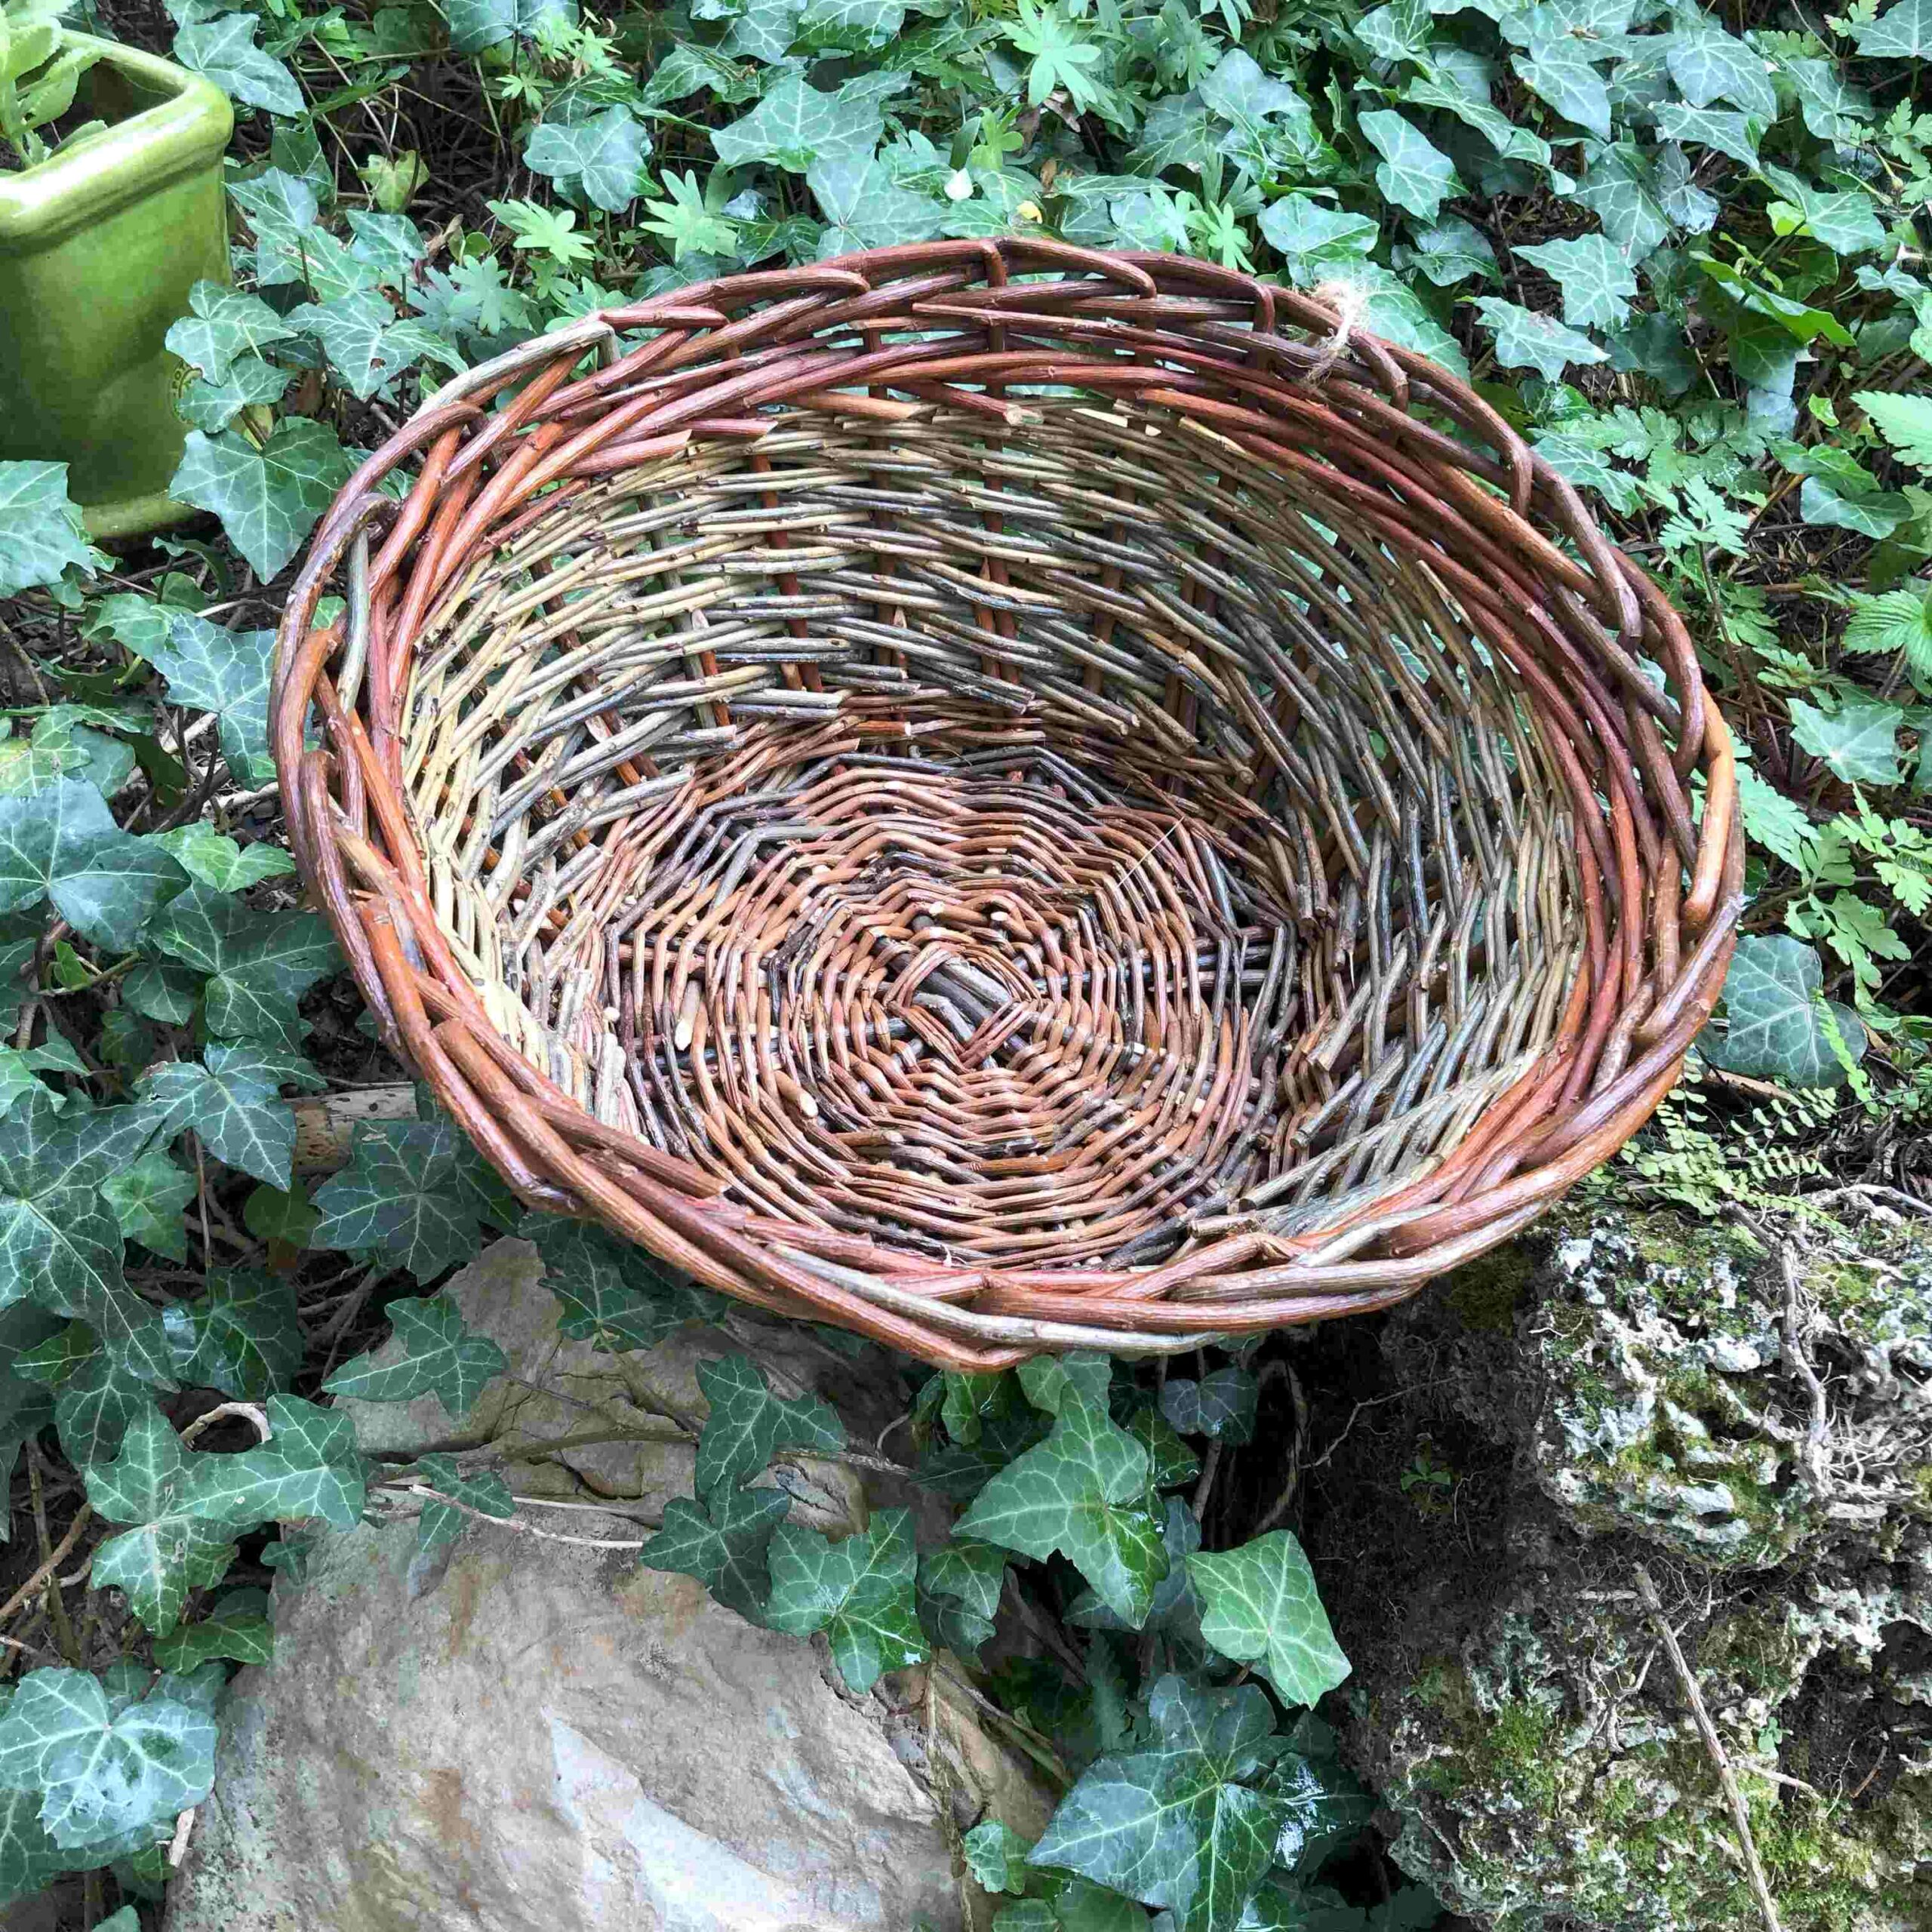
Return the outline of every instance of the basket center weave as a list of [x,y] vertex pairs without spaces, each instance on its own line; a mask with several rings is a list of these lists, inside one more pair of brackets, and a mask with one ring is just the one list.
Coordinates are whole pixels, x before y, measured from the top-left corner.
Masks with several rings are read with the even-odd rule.
[[428,613],[402,712],[405,781],[449,937],[503,1035],[596,1115],[706,1170],[754,1213],[924,1254],[1010,1264],[1142,1265],[1256,1214],[1275,1232],[1320,1225],[1356,1191],[1417,1170],[1524,1072],[1553,1033],[1580,944],[1567,811],[1514,678],[1427,572],[1401,569],[1347,498],[1293,469],[1265,469],[1171,411],[1043,397],[1011,422],[940,409],[904,424],[792,414],[750,445],[694,441],[528,510]]

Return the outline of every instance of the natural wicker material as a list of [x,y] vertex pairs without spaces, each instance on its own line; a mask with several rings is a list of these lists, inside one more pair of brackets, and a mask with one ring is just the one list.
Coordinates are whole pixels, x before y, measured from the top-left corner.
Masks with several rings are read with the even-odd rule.
[[1043,1347],[1174,1352],[1217,1335],[1383,1307],[1511,1235],[1625,1140],[1659,1103],[1718,994],[1730,949],[1743,872],[1732,752],[1680,620],[1557,476],[1471,390],[1423,358],[1334,328],[1309,298],[1193,260],[958,241],[695,286],[532,342],[451,383],[361,469],[318,532],[284,623],[272,723],[296,849],[385,1031],[525,1199],[593,1217],[728,1294],[857,1330],[949,1367],[993,1368]]

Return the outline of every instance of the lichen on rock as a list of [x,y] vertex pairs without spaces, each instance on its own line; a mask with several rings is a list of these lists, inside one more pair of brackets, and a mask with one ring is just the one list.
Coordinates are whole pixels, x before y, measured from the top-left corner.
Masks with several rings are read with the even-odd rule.
[[[1420,1297],[1383,1331],[1383,1407],[1323,1472],[1337,1509],[1311,1508],[1309,1534],[1339,1635],[1355,1662],[1350,1748],[1399,1823],[1396,1858],[1459,1910],[1509,1932],[1728,1932],[1758,1923],[1716,1770],[1635,1581],[1640,1564],[1654,1578],[1742,1790],[1786,1932],[1922,1932],[1932,1924],[1932,1251],[1926,1229],[1771,1230],[1791,1266],[1742,1233],[1620,1208],[1560,1217],[1534,1239]],[[1449,1497],[1402,1482],[1422,1442],[1454,1473]]]

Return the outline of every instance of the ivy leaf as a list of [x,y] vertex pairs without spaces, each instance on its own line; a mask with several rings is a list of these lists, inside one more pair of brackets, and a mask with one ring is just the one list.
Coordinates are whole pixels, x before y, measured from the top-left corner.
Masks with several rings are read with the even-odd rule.
[[1472,304],[1479,317],[1496,331],[1496,355],[1498,362],[1508,368],[1533,368],[1549,382],[1560,381],[1566,369],[1574,365],[1590,365],[1608,360],[1608,352],[1587,337],[1549,316],[1540,315],[1501,297],[1482,297]]
[[216,1724],[205,1708],[183,1699],[166,1678],[143,1698],[114,1713],[102,1681],[88,1671],[58,1668],[35,1669],[23,1678],[0,1719],[0,1784],[44,1792],[40,1820],[57,1846],[71,1851],[102,1846],[162,1823],[206,1798],[213,1783]]
[[1664,58],[1667,70],[1687,102],[1700,109],[1723,100],[1768,123],[1777,118],[1779,106],[1764,57],[1743,41],[1722,29],[1707,16],[1688,13],[1679,15],[1671,31],[1663,36]]
[[525,164],[534,171],[552,179],[565,193],[614,214],[629,210],[645,183],[645,165],[651,149],[648,131],[626,106],[613,106],[580,121],[543,121],[532,131],[525,149]]
[[89,571],[101,559],[87,540],[80,512],[67,498],[68,467],[65,463],[38,461],[0,461],[0,598],[11,597],[24,590],[56,583],[69,566]]
[[1762,171],[1765,180],[1782,196],[1785,219],[1799,217],[1804,231],[1840,257],[1872,252],[1884,245],[1885,230],[1877,214],[1871,196],[1863,192],[1825,192],[1792,171],[1767,165]]
[[818,1531],[788,1524],[779,1524],[769,1545],[771,1593],[765,1617],[771,1628],[800,1637],[823,1630],[848,1689],[863,1695],[884,1672],[916,1663],[928,1656],[915,1605],[914,1585],[917,1565],[909,1511],[900,1508],[878,1513],[868,1529],[833,1543]]
[[1029,1863],[1072,1872],[1101,1886],[1172,1912],[1174,1932],[1232,1932],[1268,1872],[1287,1808],[1284,1801],[1248,1783],[1262,1770],[1275,1726],[1265,1693],[1253,1685],[1221,1692],[1197,1690],[1171,1675],[1156,1683],[1149,1700],[1158,1748],[1099,1759],[1066,1796],[1029,1857]]
[[63,780],[26,796],[0,798],[0,912],[26,910],[46,900],[84,937],[112,950],[125,951],[156,908],[181,890],[186,880],[180,867],[154,840],[122,832],[97,789],[78,780]]
[[247,1589],[229,1592],[204,1619],[153,1642],[154,1660],[165,1670],[186,1675],[211,1660],[220,1659],[248,1665],[266,1666],[273,1660],[273,1632],[266,1612],[269,1598],[264,1591]]
[[289,1187],[295,1134],[294,1112],[280,1096],[281,1085],[295,1083],[306,1091],[319,1091],[327,1083],[305,1060],[272,1047],[247,1042],[237,1045],[209,1044],[203,1063],[171,1062],[155,1066],[141,1078],[137,1093],[161,1111],[163,1132],[171,1137],[192,1128],[217,1159],[279,1189]]
[[353,469],[352,460],[329,426],[309,417],[284,417],[261,448],[231,430],[212,438],[200,430],[188,432],[183,459],[168,488],[173,497],[217,515],[229,537],[260,580],[272,580],[291,558]]
[[300,115],[306,107],[301,91],[286,66],[254,43],[261,18],[251,12],[239,11],[184,26],[176,35],[173,53],[182,65],[209,79],[235,100],[278,115]]
[[1028,1844],[1001,1820],[987,1819],[964,1834],[962,1848],[968,1869],[980,1888],[991,1894],[1018,1896],[1023,1892],[1028,1875],[1024,1863]]
[[957,1526],[957,1531],[1040,1559],[1059,1552],[1072,1562],[1110,1610],[1134,1628],[1140,1628],[1168,1564],[1158,1521],[1146,1505],[1150,1474],[1148,1450],[1109,1419],[1104,1404],[1078,1389],[1069,1388],[1061,1399],[1049,1437],[993,1475]]
[[1481,231],[1457,217],[1450,217],[1422,231],[1407,248],[1397,251],[1397,266],[1415,269],[1436,287],[1451,287],[1474,275],[1493,283],[1499,277],[1494,248]]
[[87,1321],[115,1362],[137,1380],[166,1384],[170,1380],[170,1353],[158,1315],[126,1286],[122,1271],[121,1230],[100,1190],[108,1177],[137,1156],[154,1134],[155,1121],[145,1109],[130,1108],[61,1114],[54,1097],[43,1091],[27,1096],[11,1113],[0,1140],[0,1306],[25,1298],[51,1312]]
[[488,1381],[506,1368],[507,1359],[494,1341],[468,1331],[457,1306],[445,1296],[425,1298],[401,1298],[389,1303],[386,1311],[393,1325],[394,1358],[381,1361],[374,1350],[357,1357],[337,1371],[322,1386],[328,1392],[373,1402],[403,1401],[432,1392],[454,1420],[466,1415]]
[[1512,57],[1512,66],[1527,87],[1561,116],[1605,142],[1611,137],[1611,104],[1607,85],[1595,65],[1607,51],[1565,32],[1538,35],[1531,39],[1526,51]]
[[272,630],[235,632],[190,612],[131,593],[106,597],[94,606],[88,627],[91,634],[106,633],[158,670],[168,681],[170,699],[177,704],[217,713],[223,749],[235,778],[242,783],[263,782],[274,776],[267,745],[267,712],[275,638]]
[[440,9],[448,23],[453,48],[459,54],[473,54],[515,35],[534,39],[546,21],[574,21],[577,15],[574,0],[441,0]]
[[1444,198],[1463,191],[1453,163],[1403,115],[1387,109],[1361,114],[1358,122],[1364,135],[1383,159],[1374,170],[1377,186],[1389,199],[1428,223],[1435,220]]
[[[1698,1037],[1698,1049],[1715,1063],[1734,1072],[1797,1087],[1835,1088],[1847,1077],[1826,1034],[1820,995],[1823,974],[1814,949],[1795,938],[1781,934],[1740,938],[1724,987],[1727,1021],[1721,1035],[1709,1028]],[[1862,1059],[1867,1042],[1865,1028],[1849,1008],[1829,1002],[1837,1026],[1854,1061]]]
[[1160,1400],[1161,1412],[1179,1434],[1201,1435],[1235,1445],[1247,1443],[1252,1436],[1260,1386],[1255,1376],[1247,1370],[1230,1364],[1200,1379],[1170,1377],[1162,1388]]
[[[451,1456],[434,1453],[418,1457],[408,1472],[440,1493],[499,1521],[511,1518],[515,1514],[515,1500],[505,1479],[494,1471],[466,1475]],[[472,1520],[449,1502],[425,1496],[418,1524],[418,1558],[429,1557],[455,1543]]]
[[930,198],[897,184],[884,164],[867,156],[816,162],[807,171],[806,182],[827,225],[819,245],[821,258],[854,251],[931,238],[943,231],[947,217],[946,208]]
[[1604,235],[1598,234],[1518,248],[1515,253],[1546,270],[1558,283],[1562,293],[1564,321],[1574,327],[1613,329],[1620,325],[1629,314],[1629,299],[1638,292],[1637,278],[1629,263]]
[[1122,1421],[1122,1426],[1149,1451],[1150,1459],[1150,1481],[1155,1491],[1166,1491],[1190,1483],[1199,1472],[1199,1457],[1180,1436],[1156,1404],[1150,1401],[1142,1401]]
[[559,1333],[614,1354],[651,1348],[688,1321],[706,1318],[702,1294],[671,1281],[642,1251],[590,1223],[561,1216],[537,1213],[525,1218],[518,1231],[535,1244],[544,1263],[545,1284],[561,1306]]
[[1891,787],[1903,782],[1898,750],[1897,733],[1903,716],[1899,706],[1878,699],[1848,696],[1840,700],[1835,710],[1829,712],[1799,700],[1791,701],[1792,737],[1798,747],[1818,758],[1844,783]]
[[152,1147],[101,1182],[101,1192],[125,1239],[137,1241],[157,1254],[185,1263],[186,1252],[183,1210],[197,1191],[195,1177],[179,1167],[162,1149]]
[[[170,903],[150,926],[146,937],[161,952],[208,976],[202,992],[208,1031],[222,1039],[253,1038],[298,1047],[301,1029],[295,1002],[302,993],[340,965],[333,936],[319,915],[285,912],[258,912],[209,885],[195,884]],[[149,1017],[168,1019],[168,1012],[149,1012]]]
[[[339,295],[325,302],[306,303],[289,312],[289,322],[318,341],[331,365],[355,396],[365,401],[374,396],[395,377],[427,357],[454,368],[460,365],[448,344],[423,323],[411,316],[398,318],[386,297],[374,290],[360,290]],[[321,508],[334,493],[332,487],[322,500]]]
[[485,1220],[507,1229],[520,1217],[503,1189],[454,1125],[444,1121],[361,1122],[352,1131],[350,1166],[318,1190],[314,1204],[322,1217],[311,1246],[379,1254],[386,1265],[405,1268],[418,1281],[427,1281],[471,1257],[478,1248]]
[[[1143,1629],[1160,1632],[1169,1641],[1198,1642],[1199,1611],[1185,1560],[1201,1547],[1201,1527],[1184,1500],[1177,1495],[1165,1498],[1161,1536],[1168,1562],[1168,1571],[1155,1589]],[[1124,1631],[1129,1627],[1089,1590],[1078,1595],[1066,1609],[1065,1622],[1090,1629]]]
[[1333,266],[1345,266],[1372,251],[1380,237],[1379,225],[1373,218],[1333,209],[1299,193],[1291,193],[1269,204],[1261,213],[1258,223],[1263,238],[1284,257],[1324,272]]
[[971,1657],[992,1635],[1008,1564],[1008,1552],[995,1546],[955,1537],[918,1558],[917,1592],[921,1625],[934,1643]]
[[352,1528],[359,1520],[366,1500],[362,1466],[349,1419],[340,1411],[324,1409],[291,1395],[269,1396],[265,1407],[272,1433],[268,1443],[235,1454],[196,1456],[183,1497],[184,1506],[192,1515],[219,1525],[242,1529],[269,1520],[319,1518],[337,1528]]
[[[1814,475],[1807,477],[1799,491],[1799,511],[1804,522],[1812,526],[1844,528],[1874,539],[1890,535],[1912,515],[1911,501],[1901,493],[1882,491],[1874,487],[1846,488],[1838,478]],[[1869,486],[1876,482],[1854,461],[1850,466],[1860,472]]]
[[868,158],[872,155],[883,129],[880,82],[903,83],[902,75],[874,74],[848,82],[833,94],[811,88],[796,69],[786,73],[749,113],[712,133],[712,143],[720,161],[729,168],[764,162],[792,172],[804,173],[814,163]]
[[154,1389],[131,1375],[94,1342],[91,1330],[77,1323],[72,1331],[85,1338],[87,1352],[82,1360],[68,1368],[57,1385],[54,1401],[54,1419],[63,1454],[78,1469],[117,1454],[129,1422],[153,1407]]
[[755,1623],[763,1623],[763,1607],[769,1585],[766,1552],[775,1527],[789,1508],[786,1495],[775,1489],[724,1488],[716,1491],[706,1504],[679,1496],[666,1503],[663,1527],[639,1553],[641,1566],[690,1575],[702,1583],[718,1601]]
[[37,1789],[17,1788],[0,1791],[0,1901],[13,1902],[42,1890],[53,1878],[77,1866],[92,1861],[83,1856],[64,1853],[54,1842],[40,1822],[42,1795]]
[[1407,103],[1449,112],[1478,134],[1499,156],[1546,169],[1549,166],[1552,152],[1549,143],[1530,130],[1512,122],[1506,114],[1465,88],[1423,77],[1411,81],[1400,97]]
[[771,1394],[761,1372],[746,1355],[736,1354],[698,1366],[697,1377],[709,1407],[697,1451],[694,1487],[699,1497],[709,1500],[720,1487],[735,1487],[763,1471],[781,1447],[823,1454],[835,1454],[846,1445],[844,1427],[829,1405],[814,1395],[788,1401]]
[[236,1552],[227,1529],[201,1521],[186,1502],[188,1460],[174,1426],[150,1400],[129,1420],[115,1460],[89,1463],[82,1471],[88,1500],[106,1521],[137,1525],[105,1541],[95,1552],[94,1583],[123,1591],[131,1611],[150,1630],[164,1635],[175,1627],[192,1589],[212,1586],[225,1574]]
[[188,294],[191,314],[170,326],[165,338],[166,347],[211,383],[226,378],[237,359],[293,337],[297,331],[258,297],[240,293],[221,283],[205,279],[194,283]]
[[1666,140],[1703,146],[1724,154],[1747,168],[1755,169],[1758,163],[1758,147],[1764,128],[1763,122],[1739,112],[1694,107],[1683,103],[1662,103],[1654,112],[1658,133]]
[[170,1327],[180,1337],[177,1374],[185,1385],[213,1387],[235,1399],[258,1400],[288,1384],[302,1366],[305,1347],[292,1278],[260,1269],[224,1269],[209,1271],[205,1294],[192,1302],[173,1305]]
[[1318,1597],[1312,1571],[1298,1540],[1286,1531],[1275,1531],[1226,1553],[1192,1555],[1186,1559],[1201,1604],[1201,1634],[1206,1642],[1234,1662],[1251,1663],[1287,1704],[1311,1706],[1346,1678],[1350,1666],[1338,1647]]
[[285,850],[263,841],[245,846],[202,820],[170,832],[154,835],[157,842],[183,867],[191,879],[227,894],[241,891],[266,878],[285,875],[294,872],[294,860]]
[[1899,0],[1874,21],[1854,26],[1850,30],[1858,51],[1865,57],[1918,60],[1932,54],[1932,0]]
[[1663,205],[1663,191],[1654,160],[1633,141],[1619,141],[1596,151],[1577,188],[1577,199],[1603,223],[1603,232],[1632,264],[1646,260],[1669,239],[1673,223]]

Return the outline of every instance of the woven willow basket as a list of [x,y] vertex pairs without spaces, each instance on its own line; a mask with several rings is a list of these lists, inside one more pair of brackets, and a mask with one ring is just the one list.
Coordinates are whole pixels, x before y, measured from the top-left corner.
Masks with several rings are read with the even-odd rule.
[[282,628],[273,731],[296,851],[386,1035],[526,1201],[593,1218],[728,1294],[857,1331],[950,1367],[995,1368],[1043,1348],[1173,1352],[1216,1336],[1382,1308],[1515,1232],[1630,1136],[1670,1088],[1728,963],[1743,875],[1732,752],[1680,619],[1557,477],[1472,390],[1426,359],[1336,326],[1309,297],[1198,262],[1018,242],[954,242],[700,285],[534,340],[451,383],[359,470],[321,526]]

